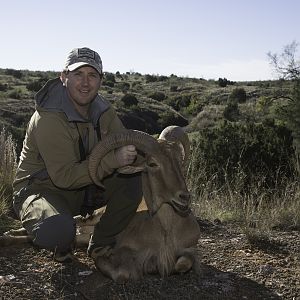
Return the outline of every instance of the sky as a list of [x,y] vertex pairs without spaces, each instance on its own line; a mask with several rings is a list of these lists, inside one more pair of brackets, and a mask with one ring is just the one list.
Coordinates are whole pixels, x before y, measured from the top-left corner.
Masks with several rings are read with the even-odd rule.
[[0,68],[22,69],[60,72],[63,68],[67,54],[75,47],[88,47],[100,53],[105,72],[136,72],[147,74],[172,75],[209,79],[225,78],[235,81],[244,81],[276,79],[276,75],[270,65],[267,52],[281,53],[284,47],[294,41],[300,43],[300,0],[294,0],[139,0],[9,0],[0,0],[0,15],[1,37]]

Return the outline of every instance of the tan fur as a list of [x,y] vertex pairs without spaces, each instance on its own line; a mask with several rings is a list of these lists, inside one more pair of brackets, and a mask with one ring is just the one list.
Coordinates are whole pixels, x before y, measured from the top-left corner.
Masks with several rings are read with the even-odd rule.
[[[130,270],[128,279],[137,279],[144,274],[151,273],[158,273],[162,276],[166,276],[174,272],[183,273],[191,269],[195,262],[193,246],[196,246],[200,234],[198,224],[194,216],[191,214],[187,217],[182,217],[175,213],[172,207],[165,203],[154,216],[149,216],[147,211],[138,212],[129,225],[125,230],[117,236],[117,243],[113,254],[108,258],[101,258],[97,264],[98,268],[102,271],[102,263],[111,264],[111,277],[117,278],[121,269]],[[124,272],[122,272],[122,278],[118,278],[118,282],[124,280]],[[168,217],[172,217],[172,222],[167,221]],[[124,261],[119,257],[124,257]],[[135,274],[139,275],[135,278]]]

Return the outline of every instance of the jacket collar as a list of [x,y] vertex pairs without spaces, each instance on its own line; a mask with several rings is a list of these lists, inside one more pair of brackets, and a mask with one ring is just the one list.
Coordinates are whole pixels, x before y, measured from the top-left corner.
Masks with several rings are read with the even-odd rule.
[[98,126],[98,121],[102,113],[108,109],[110,105],[103,97],[97,94],[97,95],[91,104],[89,112],[89,120],[82,117],[76,110],[74,106],[68,96],[66,89],[61,82],[60,78],[54,78],[56,79],[49,80],[41,90],[37,92],[35,97],[36,103],[36,108],[40,107],[49,111],[58,112],[64,112],[69,122],[92,122],[95,128]]

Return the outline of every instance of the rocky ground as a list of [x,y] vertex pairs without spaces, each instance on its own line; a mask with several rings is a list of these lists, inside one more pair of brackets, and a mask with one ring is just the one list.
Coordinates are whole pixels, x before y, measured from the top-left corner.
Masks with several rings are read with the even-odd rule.
[[96,271],[91,260],[87,258],[83,250],[78,250],[75,262],[63,265],[53,261],[50,252],[36,249],[29,245],[25,247],[8,247],[0,249],[0,300],[31,299],[146,299],[245,299],[300,299],[300,231],[283,232],[279,231],[272,232],[268,239],[251,246],[244,235],[232,224],[213,224],[206,222],[199,222],[202,232],[197,249],[201,268],[199,273],[193,271],[183,275],[174,275],[163,279],[156,276],[148,276],[137,282],[131,282],[124,284],[117,284],[106,278]]

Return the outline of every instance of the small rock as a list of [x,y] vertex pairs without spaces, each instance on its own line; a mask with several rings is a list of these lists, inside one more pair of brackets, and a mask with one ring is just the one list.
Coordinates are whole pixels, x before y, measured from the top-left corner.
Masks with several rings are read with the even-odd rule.
[[203,239],[199,239],[198,243],[201,244],[201,243],[205,244],[210,243],[214,243],[214,240],[209,238],[205,238]]
[[3,284],[12,280],[16,278],[14,275],[6,275],[4,276],[0,276],[0,284]]
[[94,272],[92,271],[88,271],[90,270],[86,271],[82,271],[77,274],[80,276],[88,276],[92,274]]
[[220,219],[216,218],[217,219],[214,219],[213,223],[216,225],[221,225],[222,223]]
[[261,265],[259,268],[259,273],[263,275],[268,275],[273,273],[274,271],[274,267],[271,265],[267,264],[265,265]]

